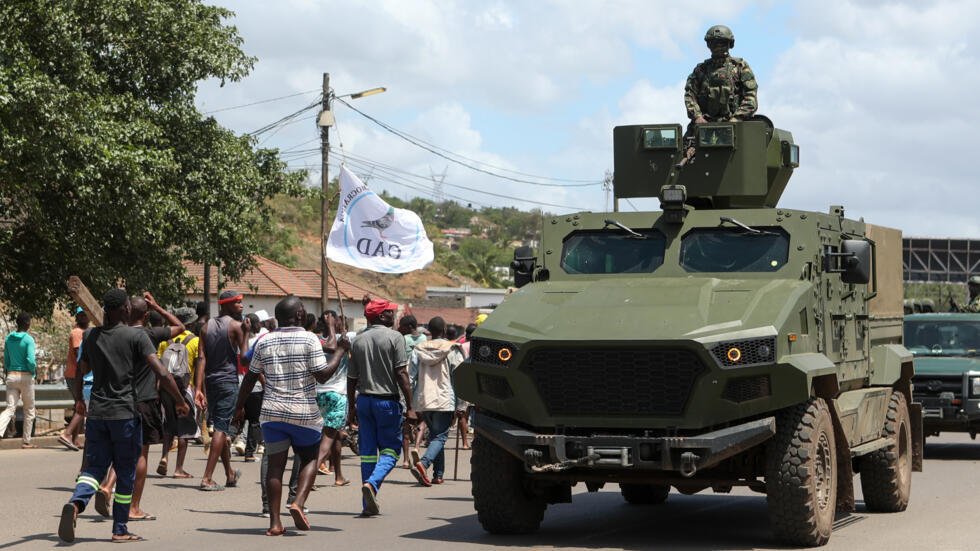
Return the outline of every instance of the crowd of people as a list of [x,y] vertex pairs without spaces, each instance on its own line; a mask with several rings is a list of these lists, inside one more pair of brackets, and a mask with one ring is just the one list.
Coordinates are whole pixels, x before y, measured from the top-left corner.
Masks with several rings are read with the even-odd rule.
[[[317,476],[333,474],[335,486],[348,486],[340,461],[344,444],[360,455],[362,515],[371,516],[381,513],[381,485],[400,460],[423,487],[444,482],[445,447],[452,424],[458,422],[464,449],[469,447],[468,419],[472,408],[454,396],[451,374],[468,354],[468,338],[476,327],[474,322],[456,337],[440,316],[421,324],[411,315],[396,316],[400,306],[384,299],[363,299],[367,327],[358,333],[349,331],[350,322],[330,309],[316,316],[296,296],[287,296],[276,305],[273,317],[263,310],[244,314],[243,295],[227,289],[218,296],[219,315],[210,317],[205,307],[164,310],[149,293],[132,297],[116,287],[103,295],[104,322],[92,328],[84,311],[76,310],[76,326],[70,334],[66,377],[75,402],[74,415],[57,439],[66,449],[84,449],[74,492],[62,509],[57,533],[64,542],[74,541],[76,521],[93,499],[96,512],[112,519],[112,542],[141,541],[129,528],[129,522],[155,519],[142,505],[151,445],[163,444],[156,473],[168,476],[171,450],[176,450],[173,478],[194,478],[184,467],[189,443],[201,442],[208,457],[198,488],[210,493],[240,486],[243,471],[233,467],[233,450],[249,463],[261,456],[261,514],[269,518],[268,536],[282,535],[285,530],[280,515],[284,492],[286,509],[298,530],[310,530],[305,504]],[[291,450],[292,468],[288,482],[283,483]],[[224,480],[214,476],[220,460]],[[29,430],[25,430],[25,446],[30,445]],[[7,344],[11,355],[20,350]],[[5,411],[0,428],[7,423]]]

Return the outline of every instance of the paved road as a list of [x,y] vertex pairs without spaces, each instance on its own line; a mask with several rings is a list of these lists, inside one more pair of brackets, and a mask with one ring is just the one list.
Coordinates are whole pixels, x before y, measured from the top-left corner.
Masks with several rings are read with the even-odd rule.
[[[764,497],[741,490],[729,495],[701,494],[689,497],[673,493],[665,506],[634,507],[624,504],[614,486],[589,495],[580,484],[573,503],[550,507],[539,533],[522,537],[497,537],[486,534],[478,525],[469,493],[468,452],[461,452],[460,481],[430,488],[418,487],[407,471],[397,469],[381,493],[383,516],[359,519],[359,491],[356,483],[345,488],[321,487],[310,498],[312,532],[291,532],[274,543],[291,549],[319,546],[350,550],[473,549],[487,547],[590,549],[778,549],[770,536]],[[859,502],[858,512],[839,518],[827,549],[898,549],[963,550],[980,548],[980,531],[974,514],[980,494],[980,445],[961,435],[945,435],[927,443],[925,472],[914,475],[911,507],[903,514],[869,514]],[[242,464],[238,458],[236,465],[244,469],[244,487],[215,494],[195,491],[196,480],[177,480],[151,475],[144,500],[145,509],[158,516],[158,520],[131,524],[131,529],[149,539],[139,549],[177,549],[191,551],[207,548],[243,550],[266,548],[272,541],[262,535],[268,521],[257,515],[260,505],[257,464]],[[53,449],[0,451],[0,486],[3,513],[0,522],[0,549],[47,549],[59,545],[55,532],[61,504],[69,497],[79,454]],[[79,520],[75,548],[95,549],[109,538],[111,525],[89,510]],[[203,455],[199,447],[190,449],[189,470],[198,476],[203,469]],[[358,477],[354,457],[344,458],[346,474]],[[292,526],[287,514],[284,523]]]

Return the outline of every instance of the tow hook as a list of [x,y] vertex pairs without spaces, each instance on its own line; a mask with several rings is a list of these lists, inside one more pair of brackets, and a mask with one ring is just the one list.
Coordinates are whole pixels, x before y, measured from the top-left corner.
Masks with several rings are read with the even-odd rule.
[[680,472],[683,477],[690,478],[697,472],[697,462],[699,461],[700,457],[692,452],[684,452],[680,458]]

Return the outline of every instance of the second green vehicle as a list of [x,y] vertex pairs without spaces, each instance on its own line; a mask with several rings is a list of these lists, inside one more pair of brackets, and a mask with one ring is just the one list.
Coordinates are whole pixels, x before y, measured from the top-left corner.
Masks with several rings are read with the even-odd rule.
[[789,134],[760,116],[752,121],[696,125],[685,134],[680,124],[618,126],[614,132],[616,200],[659,196],[661,210],[646,212],[585,212],[546,219],[539,250],[518,249],[514,264],[518,291],[509,296],[474,333],[470,358],[455,372],[456,393],[477,406],[471,490],[482,527],[493,533],[526,533],[538,528],[548,504],[572,501],[572,487],[582,482],[591,492],[616,483],[627,503],[642,505],[666,502],[671,489],[685,494],[743,486],[768,495],[771,524],[777,539],[802,546],[827,543],[836,511],[854,509],[854,478],[859,474],[866,508],[873,511],[902,512],[910,500],[912,470],[921,469],[921,410],[911,402],[912,356],[902,345],[901,233],[847,218],[840,205],[818,213],[777,207],[777,203],[799,161],[799,149]]

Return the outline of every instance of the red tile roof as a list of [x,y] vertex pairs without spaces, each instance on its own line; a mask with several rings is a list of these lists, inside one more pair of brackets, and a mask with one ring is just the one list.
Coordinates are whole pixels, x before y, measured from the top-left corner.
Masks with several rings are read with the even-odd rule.
[[[280,297],[292,294],[302,298],[312,298],[319,299],[321,294],[321,278],[319,270],[291,269],[259,255],[255,255],[256,267],[245,273],[241,280],[225,282],[225,288],[235,288],[247,294],[262,296]],[[338,300],[338,289],[343,300],[359,302],[365,294],[382,298],[389,298],[374,290],[366,289],[336,277],[336,288],[332,279],[328,295],[329,299]],[[185,262],[184,266],[188,275],[195,279],[190,293],[202,293],[204,285],[203,265]],[[217,270],[211,270],[211,287],[217,290]]]

